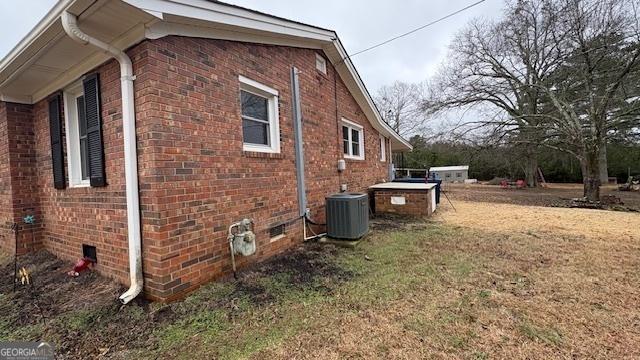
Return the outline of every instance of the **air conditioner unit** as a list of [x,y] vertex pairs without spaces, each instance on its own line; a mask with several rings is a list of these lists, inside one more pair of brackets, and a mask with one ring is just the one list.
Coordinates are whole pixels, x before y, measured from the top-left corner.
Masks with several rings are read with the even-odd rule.
[[339,239],[357,239],[363,236],[368,232],[369,224],[369,202],[367,194],[357,193],[340,193],[331,195],[326,198],[326,212],[327,234],[329,237]]

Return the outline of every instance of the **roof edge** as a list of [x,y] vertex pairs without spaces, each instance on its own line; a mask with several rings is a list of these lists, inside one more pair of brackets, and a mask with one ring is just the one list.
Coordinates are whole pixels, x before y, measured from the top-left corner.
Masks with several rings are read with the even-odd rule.
[[[391,128],[382,118],[369,92],[335,31],[291,20],[235,5],[213,0],[118,0],[148,12],[162,16],[162,14],[184,16],[206,21],[228,24],[283,36],[296,37],[323,43],[324,50],[331,50],[332,55],[330,59],[333,66],[337,69],[344,67],[341,76],[346,76],[352,85],[350,91],[357,91],[361,94],[359,103],[369,120],[379,132],[391,138],[397,146],[391,150],[412,150],[411,144]],[[63,11],[75,8],[76,12],[92,5],[95,1],[87,0],[59,0],[54,6],[36,25],[0,62],[0,75],[16,62],[26,52],[34,52],[25,56],[35,56],[43,49],[29,49],[29,46],[55,24]],[[0,80],[0,88],[13,76],[9,74]],[[17,71],[28,63],[29,59],[22,61],[13,72]]]
[[37,38],[59,19],[60,15],[76,0],[59,0],[35,26],[6,54],[0,61],[0,73],[21,53]]

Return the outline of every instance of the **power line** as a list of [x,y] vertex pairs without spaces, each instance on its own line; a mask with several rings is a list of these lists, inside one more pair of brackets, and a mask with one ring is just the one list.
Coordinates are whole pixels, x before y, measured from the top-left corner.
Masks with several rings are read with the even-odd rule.
[[478,5],[487,0],[480,0],[476,2],[456,11],[449,14],[433,21],[429,23],[389,39],[354,53],[347,56],[347,58],[350,58],[360,54],[371,50],[401,38],[416,32],[440,22],[456,15]]

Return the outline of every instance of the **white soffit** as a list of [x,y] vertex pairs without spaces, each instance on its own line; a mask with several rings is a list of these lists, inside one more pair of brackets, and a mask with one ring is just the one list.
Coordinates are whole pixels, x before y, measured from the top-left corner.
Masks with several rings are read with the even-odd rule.
[[5,101],[36,102],[68,84],[108,59],[107,55],[90,47],[75,43],[65,35],[58,16],[66,9],[79,17],[79,26],[89,34],[122,49],[126,48],[146,38],[155,39],[170,35],[179,35],[320,49],[324,51],[347,87],[375,129],[392,139],[392,150],[408,150],[412,148],[410,144],[391,129],[382,119],[373,101],[335,32],[235,6],[214,1],[199,0],[61,0],[44,18],[0,64],[0,95]]
[[45,17],[0,63],[0,100],[30,103],[36,102],[48,96],[109,59],[108,55],[94,47],[80,44],[68,37],[61,26],[60,15],[66,9],[79,17],[79,25],[89,34],[120,48],[126,48],[144,39],[144,25],[155,18],[118,0],[66,0],[59,2]]

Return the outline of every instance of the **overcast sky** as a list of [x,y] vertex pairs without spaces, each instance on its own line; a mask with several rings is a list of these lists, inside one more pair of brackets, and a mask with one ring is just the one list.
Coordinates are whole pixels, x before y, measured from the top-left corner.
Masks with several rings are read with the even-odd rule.
[[[349,53],[353,53],[427,23],[473,3],[477,0],[328,0],[320,1],[298,0],[226,0],[228,2],[290,19],[336,30]],[[381,86],[397,80],[409,82],[420,82],[434,73],[440,63],[446,59],[447,47],[453,35],[472,18],[481,16],[488,18],[498,15],[502,7],[503,0],[487,0],[477,6],[442,22],[378,48],[359,55],[352,59],[369,89],[373,94]],[[0,5],[0,58],[4,57],[46,13],[54,4],[56,0],[31,0],[17,1],[1,0]]]

